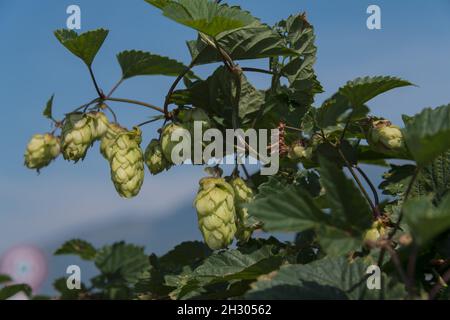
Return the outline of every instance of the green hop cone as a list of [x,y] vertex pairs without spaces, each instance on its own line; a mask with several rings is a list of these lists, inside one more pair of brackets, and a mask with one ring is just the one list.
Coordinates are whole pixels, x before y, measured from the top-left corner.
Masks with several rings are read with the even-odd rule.
[[[166,159],[170,163],[176,163],[172,157],[172,151],[182,140],[187,139],[190,134],[184,124],[176,123],[170,123],[165,126],[162,130],[160,141],[163,154]],[[178,141],[172,141],[172,135],[175,134],[181,136]],[[183,161],[188,159],[187,155],[183,155]]]
[[25,160],[24,163],[27,168],[39,170],[49,165],[60,153],[60,139],[51,134],[47,133],[45,134],[37,134],[32,137],[27,146],[24,156]]
[[365,232],[364,237],[364,243],[369,245],[374,243],[386,235],[386,229],[383,224],[382,222],[377,220],[372,225],[370,229]]
[[390,155],[402,155],[408,152],[407,151],[406,147],[401,129],[397,126],[393,125],[390,121],[386,120],[377,120],[373,121],[367,135],[367,139],[370,146],[373,150],[382,153]]
[[171,163],[167,160],[163,154],[161,146],[159,140],[153,139],[149,144],[146,149],[144,156],[145,162],[151,173],[151,174],[155,175],[162,172],[162,171],[167,170],[171,167]]
[[64,159],[74,161],[76,162],[85,158],[88,149],[96,139],[96,135],[94,121],[91,117],[78,113],[72,113],[67,116],[62,129],[62,152]]
[[301,140],[295,142],[289,147],[288,156],[291,160],[298,160],[307,159],[311,158],[312,154],[312,147],[307,147],[305,142]]
[[93,135],[96,139],[100,139],[105,135],[108,130],[109,126],[109,121],[105,114],[102,112],[91,112],[86,115],[89,117],[94,121],[92,121],[93,129]]
[[233,189],[235,195],[234,200],[235,200],[236,214],[237,219],[236,223],[237,227],[236,238],[239,241],[243,242],[247,242],[251,236],[253,231],[252,228],[247,226],[248,220],[249,218],[248,209],[243,206],[252,201],[254,197],[252,189],[248,187],[244,180],[238,177],[231,180],[230,183]]
[[210,128],[211,126],[211,121],[209,117],[203,109],[197,108],[193,108],[191,109],[181,109],[178,114],[177,117],[185,126],[186,130],[187,128],[193,135],[194,126],[194,122],[197,121],[201,123],[202,129],[202,130],[206,130]]
[[110,155],[111,178],[119,195],[126,198],[130,198],[136,196],[139,192],[142,186],[144,178],[144,161],[142,151],[140,147],[141,139],[141,132],[139,128],[135,128],[134,130],[120,133],[118,135],[110,147],[111,148]]
[[206,243],[211,249],[216,250],[226,248],[232,243],[236,230],[234,198],[234,192],[232,187],[222,178],[209,177],[199,180],[200,187],[194,203],[194,205],[197,211],[199,227]]
[[114,142],[117,138],[120,133],[122,133],[126,132],[126,129],[115,123],[110,123],[108,126],[107,130],[101,139],[100,147],[100,151],[104,158],[108,160],[108,162],[111,158],[111,151],[112,151],[111,147]]

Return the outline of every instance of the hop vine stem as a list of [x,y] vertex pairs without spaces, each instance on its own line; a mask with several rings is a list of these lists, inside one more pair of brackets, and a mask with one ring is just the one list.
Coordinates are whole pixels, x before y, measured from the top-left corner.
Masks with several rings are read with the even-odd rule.
[[91,66],[88,66],[88,69],[92,80],[97,93],[100,99],[101,97],[101,99],[105,98],[105,97],[102,91],[99,87],[94,74],[93,70]]
[[116,98],[111,97],[103,99],[106,101],[111,101],[125,103],[133,104],[142,106],[155,110],[159,112],[164,113],[164,109],[161,108],[148,103],[143,102],[136,100],[131,99],[117,98]]

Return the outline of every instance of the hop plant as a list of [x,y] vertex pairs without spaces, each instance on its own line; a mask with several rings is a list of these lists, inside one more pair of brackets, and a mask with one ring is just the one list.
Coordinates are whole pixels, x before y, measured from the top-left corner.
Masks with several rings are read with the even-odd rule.
[[25,159],[24,163],[27,168],[39,170],[49,165],[60,153],[60,139],[52,134],[47,133],[45,134],[37,134],[32,137],[27,146],[24,157]]
[[364,237],[364,243],[368,244],[373,243],[374,243],[384,236],[385,236],[386,232],[386,229],[381,221],[377,220],[372,225],[370,229],[365,232]]
[[135,128],[134,130],[119,133],[117,137],[111,145],[110,156],[111,178],[119,195],[126,198],[130,198],[136,196],[139,192],[143,183],[144,177],[144,163],[142,150],[140,149],[141,137],[141,132],[139,128]]
[[102,112],[91,112],[86,115],[89,117],[94,121],[92,122],[93,128],[93,135],[96,139],[100,139],[105,135],[108,130],[109,125],[109,121],[106,115]]
[[155,175],[162,172],[162,171],[167,170],[171,167],[171,163],[166,159],[162,151],[161,145],[158,139],[153,139],[149,144],[146,149],[144,156],[145,162],[151,173],[151,174]]
[[313,150],[313,147],[307,147],[304,141],[299,140],[299,141],[294,142],[289,148],[288,153],[288,157],[292,160],[296,160],[311,159]]
[[238,177],[233,179],[229,182],[233,189],[235,195],[234,200],[235,200],[236,216],[236,221],[237,231],[235,236],[237,240],[243,242],[247,242],[251,236],[253,231],[252,228],[247,226],[249,218],[248,209],[243,206],[252,201],[254,196],[252,189],[248,187],[244,180]]
[[211,121],[209,117],[203,109],[197,108],[194,108],[190,109],[181,109],[178,114],[177,116],[180,121],[184,124],[186,129],[190,131],[191,134],[193,134],[194,126],[194,122],[196,121],[201,122],[202,126],[202,129],[205,130],[211,127]]
[[108,160],[108,162],[111,158],[111,146],[117,138],[120,133],[122,133],[126,132],[126,129],[115,123],[110,123],[108,126],[106,131],[102,138],[101,137],[100,151],[104,158]]
[[[184,124],[178,123],[170,123],[165,126],[162,130],[160,141],[161,143],[161,147],[163,154],[167,160],[171,163],[173,163],[172,156],[172,152],[174,148],[179,142],[180,141],[172,141],[172,134],[173,134],[179,130],[184,130],[183,135],[187,134],[186,130],[188,130]],[[188,158],[184,154],[184,160]],[[184,136],[183,139],[185,138]]]
[[400,155],[406,153],[406,147],[401,129],[397,126],[393,125],[390,121],[386,120],[377,120],[373,121],[368,131],[367,140],[372,149],[378,152],[393,155]]
[[62,129],[62,152],[64,159],[74,161],[76,162],[85,158],[88,149],[93,143],[97,139],[97,135],[93,118],[89,116],[78,113],[72,113],[67,116]]
[[199,227],[206,243],[211,249],[216,250],[228,247],[232,242],[236,232],[235,210],[234,201],[234,194],[233,187],[222,178],[208,177],[200,180],[200,187],[194,202],[194,205],[197,211]]

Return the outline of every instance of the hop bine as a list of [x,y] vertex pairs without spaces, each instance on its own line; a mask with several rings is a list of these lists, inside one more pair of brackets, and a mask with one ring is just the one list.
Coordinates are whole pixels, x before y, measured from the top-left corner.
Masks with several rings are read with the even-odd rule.
[[236,232],[236,225],[233,187],[222,178],[208,177],[200,180],[200,187],[194,203],[198,216],[199,227],[206,243],[211,249],[216,250],[228,247],[232,242]]
[[253,230],[250,226],[247,225],[249,218],[248,209],[243,206],[248,203],[252,201],[254,196],[252,189],[248,187],[246,183],[241,178],[237,177],[238,178],[233,178],[230,182],[234,192],[234,196],[236,212],[236,221],[237,231],[235,236],[238,241],[245,242],[251,237]]
[[109,158],[111,170],[111,178],[117,191],[122,197],[129,198],[136,196],[139,192],[142,186],[144,178],[144,162],[142,150],[140,149],[141,137],[141,132],[139,128],[136,128],[131,131],[120,132],[114,142],[110,145]]
[[34,169],[39,170],[49,165],[60,153],[60,139],[51,134],[47,133],[45,134],[37,134],[32,137],[27,146],[24,157],[25,158],[24,165],[30,169]]
[[155,175],[162,172],[162,171],[167,170],[171,167],[171,163],[166,159],[163,153],[159,140],[153,139],[149,144],[146,149],[144,156],[145,162],[151,173],[151,174]]

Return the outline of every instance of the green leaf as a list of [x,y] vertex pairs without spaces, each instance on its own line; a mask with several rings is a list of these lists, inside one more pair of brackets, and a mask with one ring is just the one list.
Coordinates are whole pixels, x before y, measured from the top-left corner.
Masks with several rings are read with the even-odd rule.
[[[230,56],[234,60],[258,59],[279,56],[284,56],[297,55],[298,53],[292,49],[287,48],[280,34],[265,24],[259,22],[255,22],[250,25],[238,30],[234,30],[221,33],[216,39],[219,44]],[[187,44],[193,60],[195,59],[196,65],[199,65],[222,61],[222,57],[216,49],[208,45],[199,37],[198,40],[188,41]]]
[[80,294],[84,293],[86,292],[86,288],[84,284],[81,284],[81,289],[69,289],[67,286],[67,279],[63,277],[56,279],[53,283],[53,285],[54,289],[60,293],[60,297],[59,298],[63,300],[76,300],[80,298]]
[[202,261],[210,255],[212,251],[202,242],[194,241],[190,242],[184,242],[177,246],[166,254],[159,258],[158,262],[160,266],[166,269],[173,270],[177,270],[185,266],[194,265]]
[[[122,69],[122,78],[127,79],[135,76],[150,75],[154,75],[177,76],[186,70],[187,68],[184,64],[172,59],[147,52],[131,50],[133,51],[124,51],[118,54],[117,58]],[[190,71],[187,76],[193,78],[196,76]]]
[[311,105],[314,101],[315,94],[323,92],[323,88],[318,80],[313,67],[316,61],[317,48],[315,45],[315,34],[312,25],[308,22],[304,13],[290,16],[286,21],[282,21],[277,24],[280,33],[284,35],[286,41],[289,47],[297,52],[298,56],[293,56],[289,57],[288,62],[281,68],[280,73],[287,78],[289,82],[290,98],[294,99],[299,104],[305,106]]
[[118,242],[110,246],[103,247],[97,254],[95,258],[95,264],[99,270],[107,276],[112,278],[125,280],[129,282],[133,282],[137,280],[138,276],[144,271],[150,267],[148,258],[144,252],[144,248],[122,242]]
[[0,289],[0,301],[8,299],[21,292],[25,293],[27,296],[31,296],[32,291],[31,287],[25,284],[16,284],[8,286],[7,286]]
[[281,265],[282,261],[281,257],[275,255],[273,251],[273,246],[267,245],[248,253],[240,250],[229,250],[215,253],[206,259],[203,264],[198,267],[191,273],[184,274],[174,277],[166,277],[166,280],[170,285],[178,288],[171,293],[172,298],[182,299],[195,296],[204,292],[203,288],[212,284],[228,282],[230,281],[253,280],[262,275],[270,272],[276,269]]
[[254,201],[247,205],[250,215],[255,217],[264,223],[264,229],[270,231],[288,231],[297,232],[314,229],[318,235],[319,242],[325,251],[330,255],[341,255],[357,249],[361,244],[364,232],[369,228],[372,222],[372,214],[366,201],[351,180],[347,179],[341,169],[329,161],[321,158],[320,163],[321,182],[326,191],[325,197],[327,206],[331,211],[325,214],[318,206],[304,187],[289,186],[283,185],[272,179],[260,186],[261,192]]
[[11,282],[12,280],[13,279],[9,276],[4,274],[0,274],[0,284],[7,283],[7,282]]
[[450,195],[447,195],[442,201],[438,208],[434,207],[430,200],[425,197],[421,197],[409,200],[405,204],[403,209],[405,221],[411,229],[412,235],[419,245],[424,245],[440,234],[450,229]]
[[313,228],[323,220],[325,220],[325,216],[319,208],[315,204],[311,196],[306,190],[292,186],[285,186],[273,185],[273,182],[270,181],[260,186],[266,196],[259,195],[257,199],[246,205],[251,215],[264,222],[264,229],[270,231],[277,231],[298,232]]
[[[196,107],[201,108],[207,112],[224,121],[223,126],[227,128],[232,128],[231,124],[232,110],[235,104],[234,99],[236,92],[236,85],[233,76],[225,67],[221,66],[208,78],[204,81],[198,81],[193,84],[191,88],[177,91],[172,97],[172,101],[176,100],[180,103],[185,104],[190,104]],[[241,85],[241,92],[239,104],[239,112],[238,114],[242,124],[251,121],[249,116],[259,110],[264,100],[264,93],[255,89],[248,81],[246,77],[242,74]]]
[[65,29],[62,29],[55,31],[55,35],[62,45],[64,46],[71,52],[85,62],[86,65],[90,67],[92,64],[96,55],[103,44],[107,36],[109,31],[104,29],[100,29],[83,33],[79,35],[74,31]]
[[242,28],[258,20],[252,16],[247,12],[242,10],[238,7],[231,7],[225,4],[219,4],[215,1],[205,0],[179,0],[175,1],[147,0],[145,1],[162,10],[163,14],[167,17],[179,23],[187,26],[212,37],[215,37],[221,33],[227,31]]
[[46,104],[46,106],[43,112],[43,114],[46,118],[51,119],[53,119],[52,112],[53,102],[54,98],[54,94],[53,94]]
[[319,159],[320,165],[321,183],[325,189],[327,201],[331,209],[331,216],[333,224],[344,229],[358,233],[365,230],[370,227],[372,218],[370,207],[358,188],[355,185],[352,180],[348,179],[341,170],[332,162],[324,158]]
[[365,277],[368,265],[359,259],[350,263],[346,257],[336,258],[331,258],[327,257],[304,265],[292,265],[282,266],[280,270],[260,280],[252,285],[253,289],[247,293],[246,298],[251,299],[319,299],[335,300],[350,299],[354,300],[363,299],[402,299],[406,297],[406,293],[403,285],[396,282],[382,274],[381,283],[381,290],[369,290],[366,285]]
[[66,242],[60,248],[56,250],[55,255],[78,255],[81,259],[90,261],[94,259],[97,253],[96,249],[89,243],[83,240],[78,239],[74,239]]
[[370,100],[379,95],[386,92],[396,88],[414,85],[408,81],[396,77],[384,76],[377,76],[375,77],[370,77],[358,78],[352,81],[347,82],[347,84],[339,89],[339,93],[346,97],[353,107],[361,106]]
[[450,139],[448,139],[450,132],[450,104],[433,109],[427,108],[413,117],[408,118],[404,117],[405,127],[403,131],[408,148],[419,165],[424,165],[429,163],[446,151],[450,149]]
[[413,85],[409,82],[395,77],[367,77],[363,78],[358,78],[349,82],[338,90],[338,92],[324,102],[318,111],[318,124],[321,128],[325,128],[331,126],[351,120],[356,120],[364,118],[368,114],[369,110],[365,103],[379,95],[395,88]]

